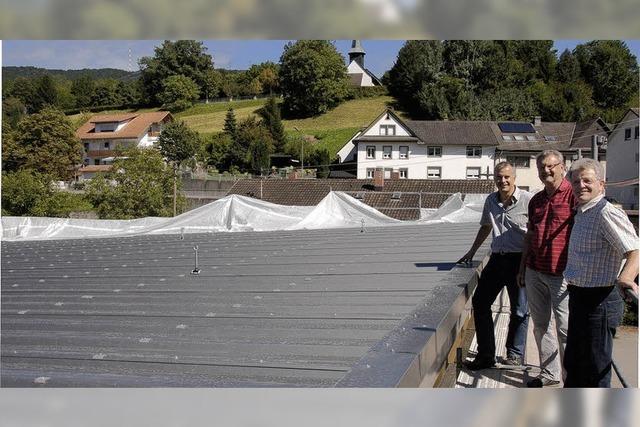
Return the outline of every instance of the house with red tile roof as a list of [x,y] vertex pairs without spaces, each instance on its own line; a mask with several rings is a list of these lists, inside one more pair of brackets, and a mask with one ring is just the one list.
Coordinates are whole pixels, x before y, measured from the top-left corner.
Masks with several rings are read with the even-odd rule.
[[111,164],[122,151],[134,147],[143,148],[153,146],[157,141],[164,125],[172,121],[173,117],[169,112],[163,111],[156,112],[136,113],[107,114],[94,116],[76,131],[76,136],[83,142],[84,152],[83,167],[79,169],[80,179],[89,179],[97,173],[110,170]]

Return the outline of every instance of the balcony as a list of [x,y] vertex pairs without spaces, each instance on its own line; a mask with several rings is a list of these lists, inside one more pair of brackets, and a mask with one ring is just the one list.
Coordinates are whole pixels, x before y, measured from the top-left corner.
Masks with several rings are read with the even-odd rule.
[[90,150],[86,152],[87,157],[95,158],[112,157],[116,155],[116,151],[114,150]]

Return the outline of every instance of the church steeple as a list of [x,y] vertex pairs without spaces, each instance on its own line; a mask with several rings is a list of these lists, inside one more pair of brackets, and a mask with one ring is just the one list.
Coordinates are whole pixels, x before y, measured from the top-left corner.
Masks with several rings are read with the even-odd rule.
[[351,48],[348,53],[349,55],[349,61],[350,63],[355,60],[364,70],[364,60],[365,52],[361,45],[360,40],[352,40]]

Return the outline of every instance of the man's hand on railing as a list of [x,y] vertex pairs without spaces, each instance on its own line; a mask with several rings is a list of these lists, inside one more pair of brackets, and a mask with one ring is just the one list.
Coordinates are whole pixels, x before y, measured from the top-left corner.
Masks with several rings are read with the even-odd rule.
[[638,286],[635,282],[619,278],[616,282],[617,283],[618,289],[622,296],[624,300],[637,306],[638,304]]
[[475,251],[470,251],[468,252],[461,258],[455,263],[459,264],[463,264],[468,266],[472,265],[472,261],[475,254]]

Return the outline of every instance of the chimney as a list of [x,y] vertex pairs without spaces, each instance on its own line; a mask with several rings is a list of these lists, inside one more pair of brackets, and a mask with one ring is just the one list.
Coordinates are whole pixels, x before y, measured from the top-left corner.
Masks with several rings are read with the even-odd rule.
[[383,190],[384,186],[384,170],[381,168],[377,168],[374,172],[374,186],[375,190],[379,191]]
[[400,178],[400,174],[399,171],[392,171],[391,174],[391,179],[394,180],[398,180]]
[[534,118],[533,125],[536,126],[541,126],[542,118],[541,116],[535,116]]

